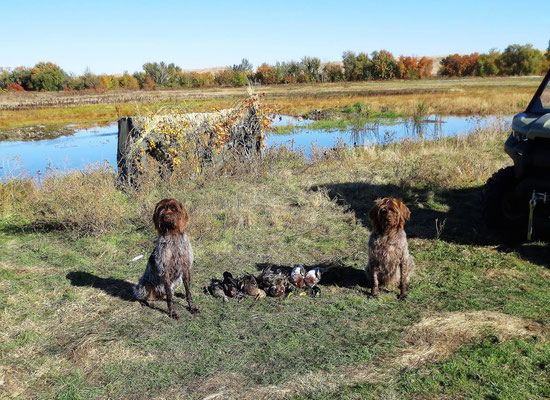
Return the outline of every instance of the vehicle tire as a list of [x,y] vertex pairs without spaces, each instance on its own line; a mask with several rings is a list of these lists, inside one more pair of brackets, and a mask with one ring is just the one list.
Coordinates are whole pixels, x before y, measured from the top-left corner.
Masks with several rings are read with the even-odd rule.
[[483,215],[486,225],[490,228],[504,230],[510,232],[514,232],[516,236],[520,237],[525,234],[527,230],[528,204],[528,200],[517,194],[515,190],[519,180],[515,177],[514,171],[514,167],[510,166],[497,171],[487,182],[483,190]]

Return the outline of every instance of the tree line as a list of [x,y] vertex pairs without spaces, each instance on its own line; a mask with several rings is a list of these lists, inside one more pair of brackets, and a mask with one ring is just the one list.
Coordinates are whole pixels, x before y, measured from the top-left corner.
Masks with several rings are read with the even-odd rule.
[[[254,69],[252,64],[245,58],[239,63],[213,73],[186,72],[173,63],[157,62],[148,62],[143,65],[143,70],[130,74],[126,71],[121,75],[96,75],[87,69],[82,75],[68,74],[57,65],[51,62],[40,62],[31,68],[19,67],[12,70],[0,67],[0,90],[15,91],[65,91],[90,89],[101,90],[130,89],[181,88],[219,86],[244,86],[248,84],[278,84],[401,79],[422,79],[432,76],[433,62],[427,57],[402,56],[395,58],[390,51],[381,50],[370,53],[345,51],[342,56],[342,62],[322,64],[319,58],[307,56],[298,61],[278,62],[272,65],[264,63]],[[511,45],[501,52],[492,48],[488,53],[463,55],[453,54],[442,59],[438,75],[451,77],[528,75],[545,73],[550,67],[550,43],[545,55],[531,45]]]

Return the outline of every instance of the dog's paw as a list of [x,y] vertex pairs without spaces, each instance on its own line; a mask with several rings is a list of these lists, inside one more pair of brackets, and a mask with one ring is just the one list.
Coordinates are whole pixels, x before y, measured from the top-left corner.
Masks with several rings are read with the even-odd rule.
[[200,310],[196,307],[195,306],[191,306],[189,310],[191,314],[200,314]]
[[179,320],[179,316],[176,311],[171,311],[169,314],[169,316],[175,320]]

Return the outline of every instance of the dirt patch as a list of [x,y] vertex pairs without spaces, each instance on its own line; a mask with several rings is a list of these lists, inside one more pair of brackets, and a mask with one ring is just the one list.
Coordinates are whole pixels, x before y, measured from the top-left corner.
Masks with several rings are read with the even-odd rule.
[[481,337],[484,333],[491,332],[502,342],[512,338],[540,336],[546,328],[533,321],[511,316],[503,313],[490,311],[465,312],[467,313],[457,312],[442,313],[424,319],[409,329],[405,336],[406,346],[396,360],[399,366],[407,368],[414,368],[422,364],[439,361],[449,357],[462,346]]

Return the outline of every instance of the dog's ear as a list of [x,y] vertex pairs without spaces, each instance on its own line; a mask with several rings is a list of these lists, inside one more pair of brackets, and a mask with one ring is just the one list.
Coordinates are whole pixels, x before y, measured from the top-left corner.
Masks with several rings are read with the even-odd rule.
[[399,210],[404,219],[407,221],[410,219],[410,211],[409,209],[400,198],[399,201]]
[[381,199],[377,199],[374,205],[370,210],[368,214],[369,218],[370,219],[374,229],[379,231],[380,227],[378,220],[379,216],[379,207],[381,203]]
[[160,234],[161,230],[161,225],[160,214],[162,210],[164,207],[165,200],[161,200],[156,204],[155,209],[153,215],[153,220],[155,227],[155,228]]
[[186,210],[183,204],[179,201],[175,200],[177,205],[177,208],[179,216],[178,219],[178,223],[176,229],[177,230],[181,233],[184,231],[187,226],[189,219],[189,215]]
[[181,215],[181,226],[182,232],[187,227],[189,220],[189,215],[186,210],[182,203],[180,203],[182,212]]
[[404,229],[405,222],[409,220],[410,218],[410,211],[406,205],[405,205],[401,199],[397,199],[397,208],[399,211],[399,227],[400,229]]

